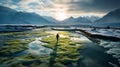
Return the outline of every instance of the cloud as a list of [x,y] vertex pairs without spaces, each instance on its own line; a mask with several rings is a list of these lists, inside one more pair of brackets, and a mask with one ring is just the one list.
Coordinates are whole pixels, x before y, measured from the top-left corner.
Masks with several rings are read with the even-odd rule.
[[11,4],[12,2],[12,0],[0,0],[0,3],[3,4]]
[[[120,0],[55,0],[54,2],[57,6],[56,8],[63,8],[60,10],[64,9],[66,12],[67,13],[69,14],[67,15],[84,15],[82,16],[93,15],[102,16],[109,12],[118,8],[120,8]],[[63,5],[61,6],[58,5]]]
[[82,16],[93,15],[102,16],[111,11],[115,9],[120,8],[120,0],[0,0],[0,4],[4,5],[11,8],[21,11],[33,12],[37,13],[41,15],[48,15],[55,16],[55,13],[56,15],[58,11],[62,13],[66,13],[67,16]]
[[34,8],[32,7],[41,9],[44,8],[49,8],[47,7],[52,6],[52,1],[50,0],[22,0],[17,4],[20,6],[22,7],[20,8],[26,8],[24,6],[30,7]]
[[74,11],[87,12],[93,12],[94,13],[95,12],[100,13],[104,13],[108,12],[117,8],[120,8],[120,0],[79,0],[76,2],[74,1],[68,4],[71,4],[69,6],[69,10],[67,11]]
[[43,14],[43,12],[47,12],[47,13],[51,10],[49,10],[52,5],[52,1],[50,0],[22,0],[17,4],[19,7],[20,9],[21,7],[21,11],[34,12],[38,13],[41,14],[39,13]]
[[11,0],[1,0],[0,3],[0,5],[8,7],[14,9],[18,8],[19,7],[15,4],[12,3],[15,3]]

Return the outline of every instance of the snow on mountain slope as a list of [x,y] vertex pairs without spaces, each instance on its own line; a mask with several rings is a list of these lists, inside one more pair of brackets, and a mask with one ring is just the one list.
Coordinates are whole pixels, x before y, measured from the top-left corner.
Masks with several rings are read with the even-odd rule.
[[90,23],[91,21],[84,17],[79,17],[77,18],[72,17],[68,18],[62,21],[63,23],[68,24],[77,24],[86,23]]

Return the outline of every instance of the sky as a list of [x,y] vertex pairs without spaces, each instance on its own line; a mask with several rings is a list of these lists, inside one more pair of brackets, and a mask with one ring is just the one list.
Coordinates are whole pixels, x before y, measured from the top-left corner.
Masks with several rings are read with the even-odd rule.
[[14,9],[18,11],[33,12],[38,14],[40,15],[47,16],[51,16],[57,19],[58,20],[63,20],[69,17],[74,16],[72,17],[87,16],[97,16],[101,17],[108,13],[109,12],[114,10],[120,8],[120,0],[0,0],[0,5],[8,7]]

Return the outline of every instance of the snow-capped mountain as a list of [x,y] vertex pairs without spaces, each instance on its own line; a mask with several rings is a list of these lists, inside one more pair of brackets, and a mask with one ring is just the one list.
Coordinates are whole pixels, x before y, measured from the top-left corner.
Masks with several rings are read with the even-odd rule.
[[85,23],[89,23],[92,22],[88,19],[84,17],[79,17],[77,18],[71,17],[68,18],[62,21],[63,23],[72,24],[78,24]]
[[54,24],[54,22],[51,22],[45,19],[41,16],[37,14],[33,13],[21,12],[16,11],[7,7],[1,6],[0,7],[0,24],[42,24],[40,25],[49,24]]
[[79,17],[75,19],[78,21],[76,22],[88,23],[90,23],[92,21],[85,17]]
[[110,12],[104,16],[100,19],[95,22],[103,22],[101,23],[106,22],[113,22],[111,23],[119,22],[120,24],[120,8],[118,9],[117,9],[113,11]]
[[101,18],[97,16],[85,16],[85,18],[86,18],[92,22],[96,21],[97,20]]
[[70,17],[60,22],[67,23],[72,23],[76,22],[76,19],[74,17]]

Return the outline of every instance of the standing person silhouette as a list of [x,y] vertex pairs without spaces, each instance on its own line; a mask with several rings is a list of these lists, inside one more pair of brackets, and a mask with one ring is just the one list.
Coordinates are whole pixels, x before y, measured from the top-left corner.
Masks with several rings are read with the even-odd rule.
[[57,32],[56,38],[58,42],[59,39],[59,34]]

